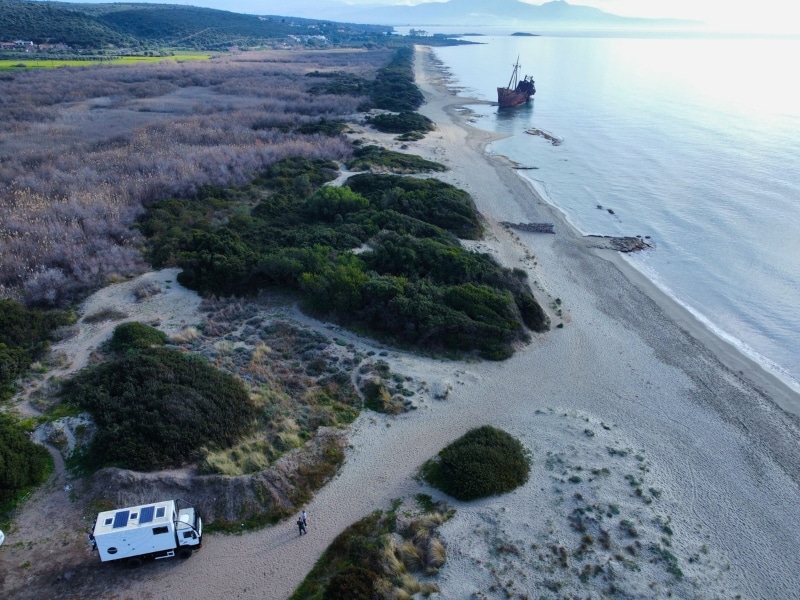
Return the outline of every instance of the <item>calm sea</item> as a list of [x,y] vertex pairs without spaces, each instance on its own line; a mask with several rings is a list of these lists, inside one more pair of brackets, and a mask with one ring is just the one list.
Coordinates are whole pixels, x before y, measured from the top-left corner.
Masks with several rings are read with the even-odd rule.
[[[519,55],[523,73],[535,76],[537,93],[530,105],[501,111],[492,106],[473,106],[480,115],[477,125],[511,135],[489,149],[536,170],[522,171],[548,200],[563,211],[571,223],[586,234],[650,236],[657,248],[628,258],[632,263],[711,328],[797,388],[800,380],[800,81],[792,71],[793,57],[800,56],[800,39],[732,39],[690,38],[490,35],[470,38],[482,45],[434,49],[465,94],[496,101],[496,87],[507,85],[513,63]],[[524,131],[534,126],[564,140],[559,146]]]

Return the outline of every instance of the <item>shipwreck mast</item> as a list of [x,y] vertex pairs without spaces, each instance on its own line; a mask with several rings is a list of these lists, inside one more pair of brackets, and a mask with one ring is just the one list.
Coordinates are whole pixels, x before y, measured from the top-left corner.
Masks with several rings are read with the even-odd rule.
[[516,89],[517,85],[518,76],[518,72],[520,68],[519,59],[519,54],[515,64],[513,67],[511,78],[507,87],[507,89],[513,90]]

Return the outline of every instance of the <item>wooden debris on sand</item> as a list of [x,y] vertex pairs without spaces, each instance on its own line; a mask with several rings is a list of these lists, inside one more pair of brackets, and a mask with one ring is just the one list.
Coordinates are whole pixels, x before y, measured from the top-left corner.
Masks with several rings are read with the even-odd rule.
[[501,222],[501,225],[507,226],[519,230],[537,233],[546,233],[555,234],[553,223],[519,223]]

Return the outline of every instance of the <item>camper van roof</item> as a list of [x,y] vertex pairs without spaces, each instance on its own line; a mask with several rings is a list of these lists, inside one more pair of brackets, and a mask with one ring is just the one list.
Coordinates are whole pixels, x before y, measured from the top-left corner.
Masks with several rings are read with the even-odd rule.
[[106,511],[99,513],[94,530],[94,535],[144,526],[150,526],[154,523],[167,522],[172,518],[174,509],[174,501],[164,501],[155,503]]

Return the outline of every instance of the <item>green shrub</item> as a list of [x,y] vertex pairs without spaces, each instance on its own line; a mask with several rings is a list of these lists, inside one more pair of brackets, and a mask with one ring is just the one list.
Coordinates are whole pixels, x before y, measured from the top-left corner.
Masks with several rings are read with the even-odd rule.
[[329,120],[322,118],[317,121],[305,123],[297,129],[298,132],[305,135],[319,134],[331,137],[336,137],[346,130],[348,126],[344,122],[335,120]]
[[52,469],[52,458],[44,447],[31,441],[19,423],[13,417],[0,411],[0,511],[10,507],[16,497],[28,488],[40,484]]
[[128,350],[140,350],[155,346],[162,346],[166,343],[167,335],[161,331],[157,329],[140,322],[128,322],[118,325],[115,329],[109,344],[111,349],[118,352],[124,352]]
[[508,433],[490,426],[485,426],[472,430],[442,450],[436,459],[429,461],[423,466],[422,474],[431,484],[451,496],[460,500],[470,500],[508,492],[527,482],[530,467],[529,458],[521,443]]
[[527,290],[516,292],[514,298],[525,325],[534,331],[543,332],[547,330],[549,326],[549,319],[546,313]]
[[387,66],[379,70],[374,80],[369,87],[370,97],[375,107],[396,112],[413,111],[420,107],[424,101],[424,96],[414,82],[414,52],[412,47],[403,47],[398,49],[395,55]]
[[368,200],[348,187],[325,186],[313,193],[306,201],[306,207],[310,215],[328,221],[333,221],[337,216],[342,217],[350,213],[365,209],[370,205]]
[[[435,352],[462,353],[477,352],[486,359],[500,360],[512,355],[514,344],[528,339],[523,323],[537,332],[547,328],[546,316],[535,301],[524,278],[497,264],[489,255],[465,250],[456,238],[480,238],[482,225],[470,194],[439,180],[393,175],[360,174],[350,177],[346,187],[320,186],[329,177],[327,162],[289,159],[273,166],[246,191],[205,189],[197,204],[169,200],[155,204],[140,228],[152,236],[155,254],[165,263],[182,266],[179,282],[200,291],[218,294],[253,294],[268,286],[282,286],[301,294],[303,307],[317,315],[377,336],[388,342]],[[239,209],[227,199],[239,196]],[[258,202],[250,215],[241,213]],[[366,243],[370,248],[355,252]]]
[[438,171],[446,171],[447,167],[443,164],[423,159],[418,156],[389,150],[373,145],[368,145],[356,149],[351,160],[346,163],[347,169],[361,171],[368,170],[374,167],[382,168],[395,173],[414,173]]
[[351,566],[333,576],[328,584],[323,595],[323,600],[372,600],[374,585],[378,578],[377,574],[369,570],[355,566]]
[[423,133],[433,131],[435,127],[433,121],[421,114],[414,112],[402,112],[398,114],[393,114],[389,113],[376,115],[368,120],[372,125],[381,132],[388,133],[408,134],[414,132],[419,132]]
[[47,350],[56,328],[71,323],[71,316],[67,313],[59,311],[44,311],[36,309],[28,309],[15,301],[7,299],[0,299],[0,402],[7,400],[16,392],[15,381],[26,374],[31,364],[42,357]]
[[390,210],[436,226],[446,230],[463,239],[479,239],[482,232],[478,214],[471,196],[465,191],[436,179],[422,179],[411,177],[392,175],[360,174],[348,178],[346,185],[352,190],[367,198],[371,204],[383,210]]
[[231,446],[252,430],[255,423],[256,411],[243,384],[233,376],[215,369],[202,360],[165,348],[152,348],[132,353],[81,372],[63,384],[61,395],[63,400],[77,405],[91,413],[98,428],[85,461],[87,467],[116,466],[144,471],[180,465],[198,458],[199,448],[217,449]]

